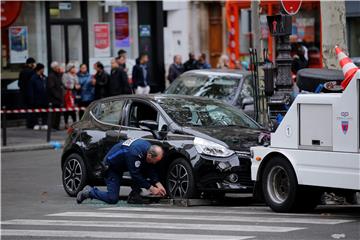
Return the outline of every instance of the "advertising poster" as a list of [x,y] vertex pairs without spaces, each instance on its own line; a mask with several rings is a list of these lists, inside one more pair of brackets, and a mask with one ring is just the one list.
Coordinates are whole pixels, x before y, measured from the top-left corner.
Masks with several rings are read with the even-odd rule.
[[118,48],[123,48],[130,47],[129,25],[129,11],[128,7],[115,7],[114,9],[113,7],[114,17],[115,47]]
[[28,58],[28,30],[26,26],[15,26],[9,28],[10,58],[10,63],[25,63],[27,58]]
[[94,26],[94,30],[95,46],[94,53],[95,57],[109,57],[110,55],[110,27],[109,23],[95,23]]

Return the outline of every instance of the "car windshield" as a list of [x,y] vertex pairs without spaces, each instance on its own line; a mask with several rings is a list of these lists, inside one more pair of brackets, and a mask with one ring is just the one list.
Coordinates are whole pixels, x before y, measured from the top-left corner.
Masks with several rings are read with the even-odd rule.
[[237,88],[238,88],[240,80],[242,76],[237,77],[231,76],[216,76],[194,75],[184,75],[175,80],[166,91],[166,93],[171,94],[177,94],[195,96],[201,96],[216,99],[222,100],[227,102],[231,102],[235,97]]
[[157,101],[168,115],[178,124],[183,127],[189,126],[194,127],[209,127],[224,126],[222,127],[231,126],[258,129],[260,128],[258,124],[240,110],[229,105],[215,100],[206,99],[176,98],[159,98]]

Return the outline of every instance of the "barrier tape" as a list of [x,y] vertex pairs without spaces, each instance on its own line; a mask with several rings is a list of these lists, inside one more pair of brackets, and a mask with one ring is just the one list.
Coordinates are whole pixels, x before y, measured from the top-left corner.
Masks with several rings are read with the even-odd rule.
[[77,111],[84,110],[87,108],[83,107],[70,107],[68,108],[47,108],[29,109],[21,109],[5,110],[1,110],[1,114],[3,114],[6,110],[6,113],[41,113],[56,112],[60,112]]

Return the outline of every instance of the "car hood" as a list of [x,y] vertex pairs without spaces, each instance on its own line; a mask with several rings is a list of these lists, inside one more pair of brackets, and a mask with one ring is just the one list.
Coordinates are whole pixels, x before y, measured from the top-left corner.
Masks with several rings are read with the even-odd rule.
[[254,129],[239,127],[207,127],[206,128],[200,127],[183,128],[183,131],[196,137],[200,137],[217,143],[228,147],[232,150],[237,151],[243,151],[250,152],[250,147],[260,145],[259,138],[265,131],[261,129]]

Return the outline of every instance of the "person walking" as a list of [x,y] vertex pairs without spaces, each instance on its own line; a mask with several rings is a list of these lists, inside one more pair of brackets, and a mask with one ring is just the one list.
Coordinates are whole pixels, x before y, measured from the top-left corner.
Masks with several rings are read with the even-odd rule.
[[148,55],[146,53],[142,53],[136,63],[137,64],[133,67],[132,74],[133,88],[135,89],[135,93],[141,95],[141,94],[145,95],[150,93],[150,75],[148,63],[149,61]]
[[184,71],[184,66],[182,64],[182,59],[180,55],[175,55],[172,63],[169,68],[168,79],[171,84],[179,75],[181,75]]
[[[20,94],[22,105],[28,109],[34,108],[33,107],[30,103],[32,102],[30,101],[29,100],[29,90],[32,76],[35,74],[34,68],[36,67],[36,62],[34,58],[30,57],[26,60],[26,62],[22,70],[20,71],[19,76],[18,86],[20,90]],[[34,115],[33,113],[26,113],[26,127],[32,130],[35,124]]]
[[[63,107],[64,101],[64,93],[62,79],[62,75],[59,63],[55,61],[51,63],[50,67],[51,67],[47,80],[47,91],[48,99],[49,103],[52,103],[52,107],[54,108],[58,108]],[[61,113],[59,112],[54,112],[53,115],[52,121],[52,125],[51,127],[56,130],[60,130],[60,125]]]
[[189,58],[184,64],[184,71],[188,71],[198,69],[198,64],[194,54],[193,53],[189,53]]
[[[45,75],[44,74],[44,65],[40,63],[38,63],[34,69],[35,73],[32,75],[28,93],[29,93],[29,99],[30,103],[35,109],[40,108],[48,108],[47,88],[46,83],[47,85],[47,80]],[[48,129],[47,122],[47,113],[45,112],[34,113],[34,122],[35,124],[33,128],[35,130],[46,130]],[[39,118],[41,118],[41,123],[40,125]]]
[[[66,72],[63,74],[62,81],[65,88],[64,103],[65,108],[71,108],[75,107],[75,90],[76,90],[80,89],[79,80],[78,81],[77,70],[75,64],[69,62],[66,66]],[[65,128],[66,130],[69,126],[69,122],[68,121],[70,116],[72,119],[73,123],[76,122],[76,112],[74,111],[65,111],[64,114]]]
[[[89,106],[92,101],[94,100],[95,90],[91,80],[92,80],[92,76],[89,74],[88,69],[86,64],[81,64],[79,70],[77,74],[80,86],[81,86],[80,92],[81,98],[79,103],[79,107],[85,107]],[[79,118],[83,118],[82,117],[84,113],[84,110],[80,110],[79,113]]]
[[94,69],[96,72],[96,73],[92,80],[92,84],[94,85],[95,89],[95,100],[103,98],[108,96],[108,90],[109,76],[104,69],[104,65],[100,62],[96,62],[94,65]]
[[154,167],[155,164],[162,160],[163,156],[163,150],[160,146],[152,145],[148,141],[141,139],[129,139],[124,142],[122,141],[113,146],[104,158],[103,163],[106,169],[105,178],[105,182],[107,186],[107,191],[100,191],[99,189],[86,186],[83,190],[79,192],[76,199],[78,204],[82,203],[86,199],[97,199],[110,204],[116,204],[119,200],[119,194],[123,173],[129,171],[134,184],[132,187],[132,192],[129,194],[128,203],[133,204],[142,204],[143,201],[140,195],[142,187],[148,190],[154,195],[165,196],[166,194],[166,190],[160,182]]
[[[116,58],[118,62],[120,68],[121,68],[126,72],[128,72],[128,70],[126,66],[127,53],[124,49],[120,49],[118,52],[118,57]],[[123,60],[121,63],[120,60],[122,57],[123,59]]]

